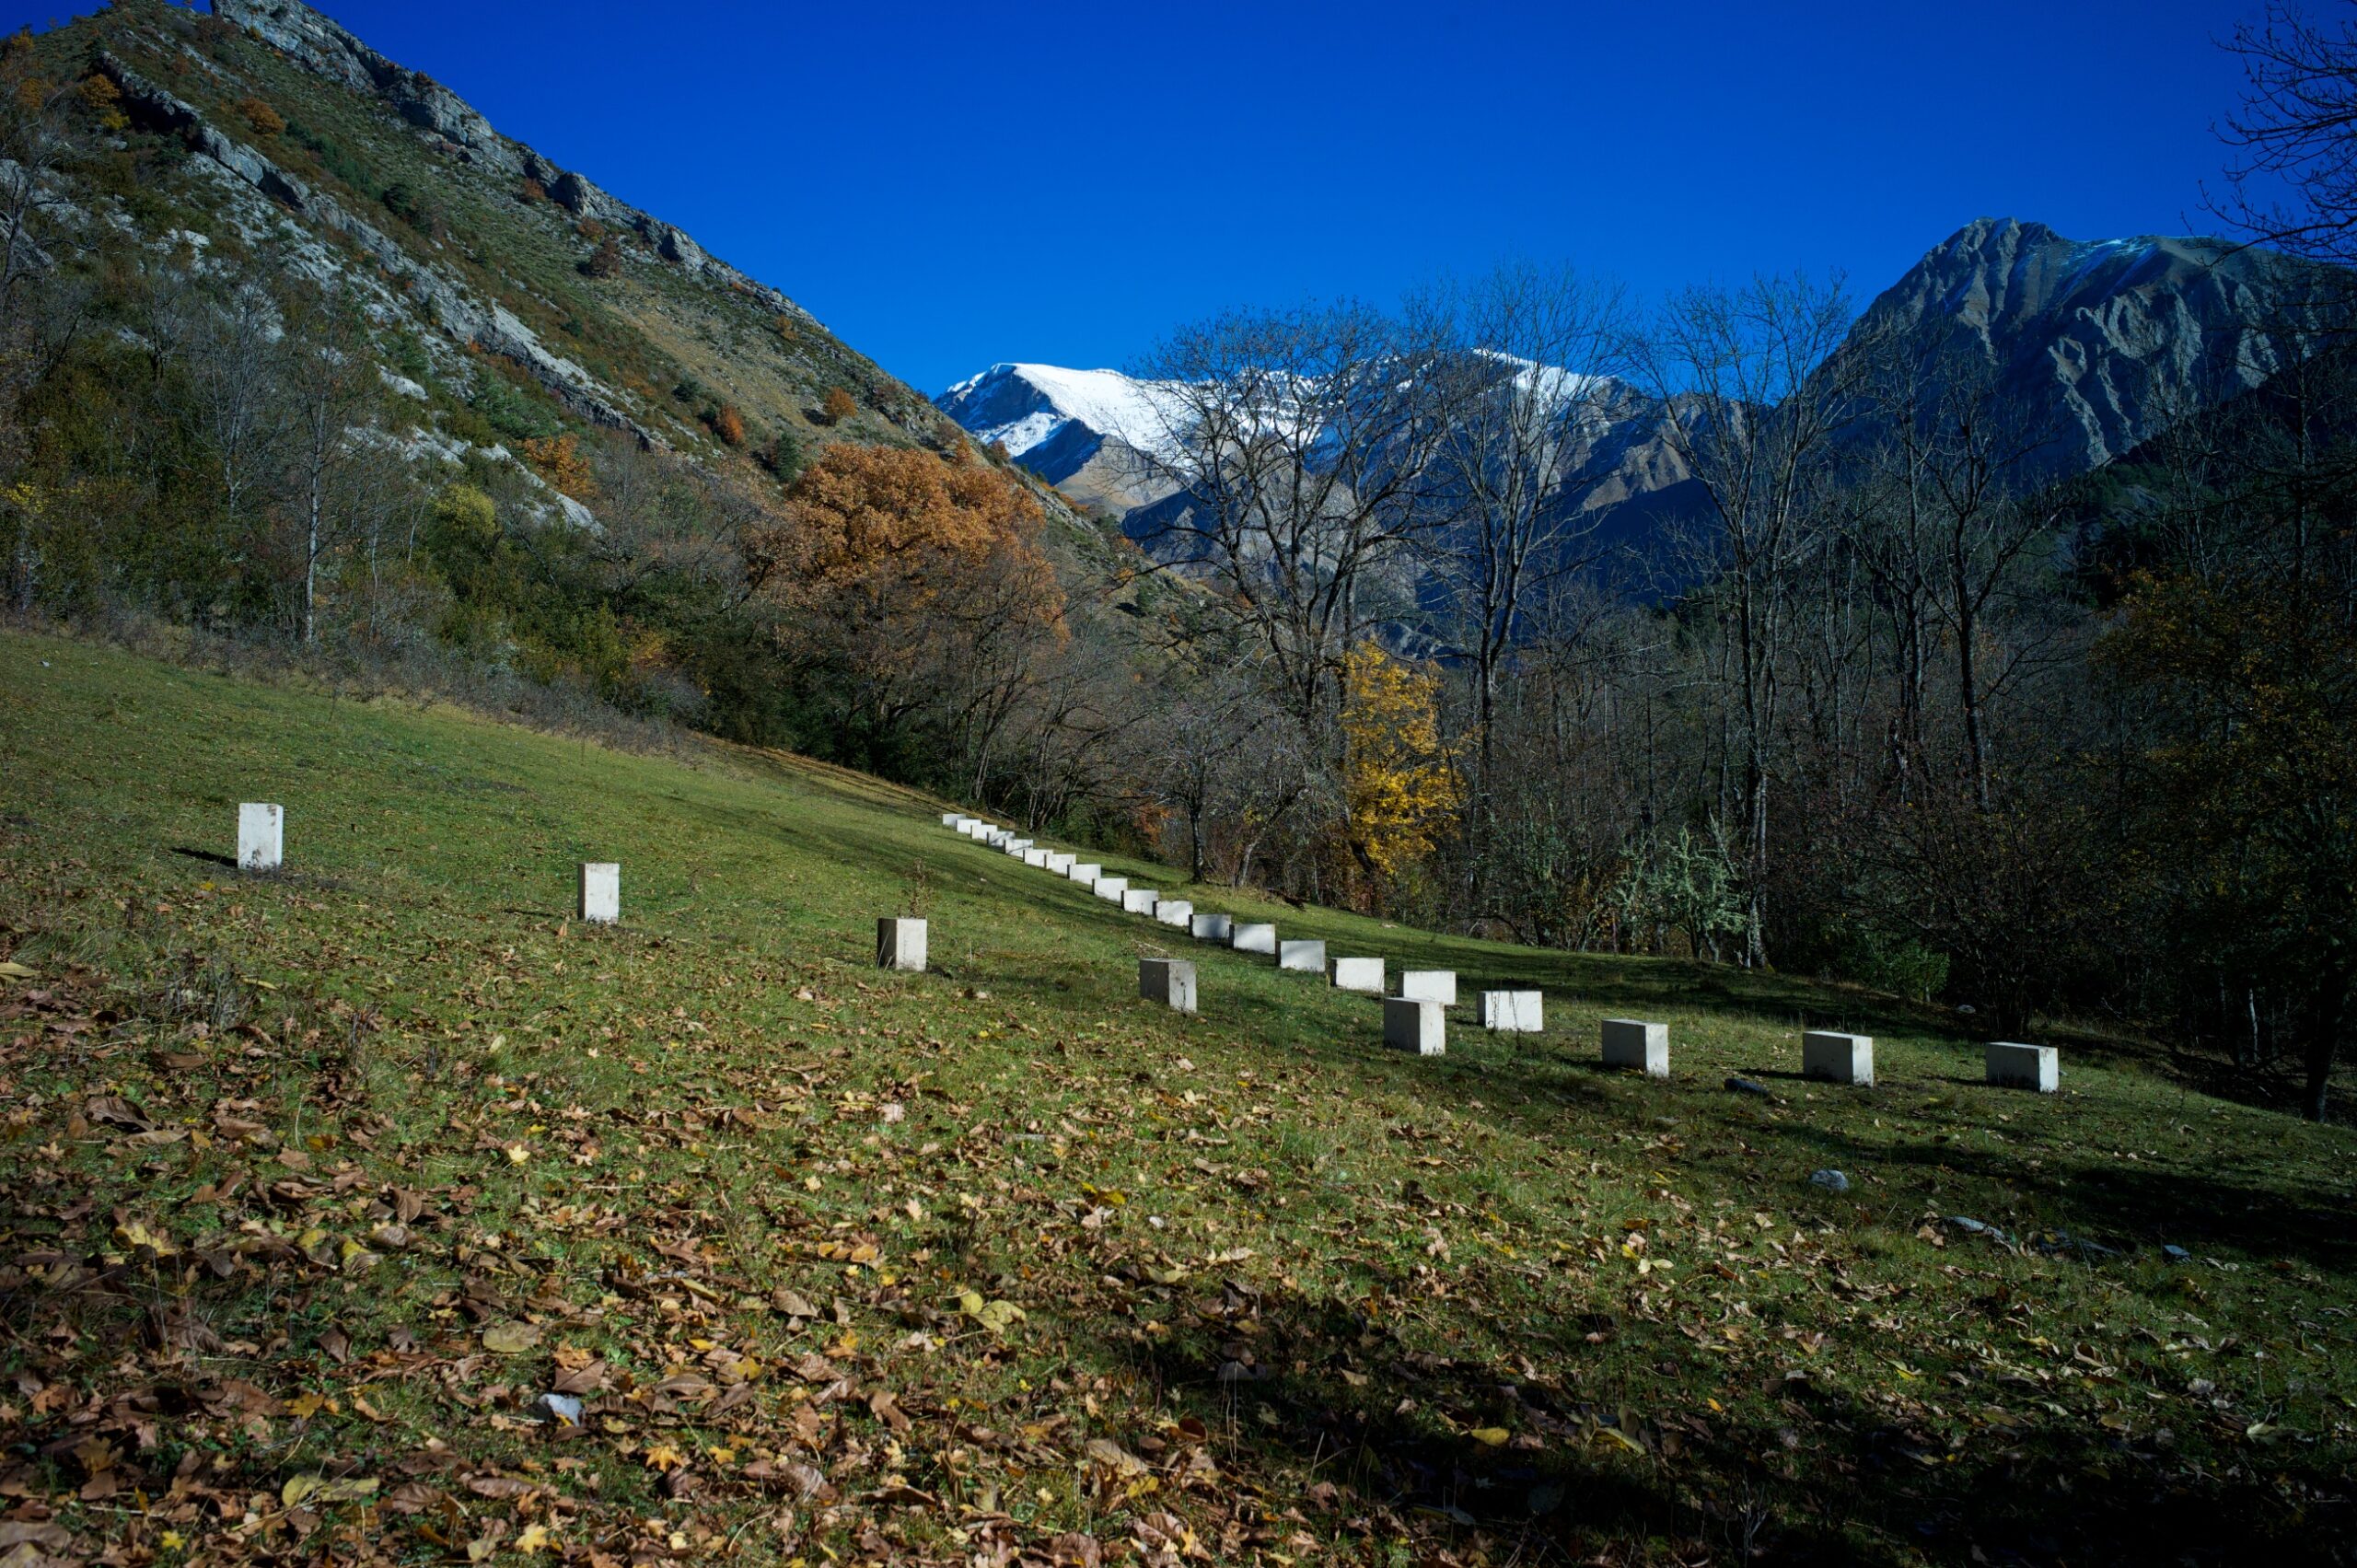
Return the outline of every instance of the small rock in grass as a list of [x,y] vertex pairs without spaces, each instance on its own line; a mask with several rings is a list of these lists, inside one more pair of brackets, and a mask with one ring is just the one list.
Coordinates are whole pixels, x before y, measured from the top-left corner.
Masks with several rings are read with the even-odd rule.
[[1812,1172],[1807,1179],[1811,1184],[1837,1193],[1846,1193],[1850,1189],[1850,1182],[1845,1174],[1838,1169],[1821,1168]]
[[1736,1076],[1731,1076],[1725,1080],[1725,1087],[1733,1091],[1767,1098],[1771,1093],[1767,1086],[1755,1081]]
[[2173,1263],[2191,1261],[2191,1255],[2188,1249],[2174,1244],[2165,1244],[2162,1249],[2165,1257]]
[[538,1406],[561,1426],[576,1427],[582,1423],[583,1403],[578,1398],[552,1392],[540,1394],[537,1401]]

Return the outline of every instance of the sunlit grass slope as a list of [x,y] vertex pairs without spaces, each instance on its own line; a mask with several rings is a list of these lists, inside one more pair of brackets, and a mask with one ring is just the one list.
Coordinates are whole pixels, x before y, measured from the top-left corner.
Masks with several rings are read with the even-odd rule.
[[[674,757],[621,754],[462,714],[242,683],[62,640],[0,635],[0,949],[29,973],[0,978],[0,1491],[40,1511],[54,1549],[499,1555],[972,1561],[977,1553],[1237,1560],[1737,1555],[1949,1561],[2344,1551],[2353,1405],[2351,1136],[2196,1095],[2130,1050],[2067,1041],[2059,1097],[1985,1087],[1978,1044],[1944,1017],[1887,1000],[1687,964],[1541,954],[1195,888],[1183,896],[1330,946],[1461,976],[1446,1058],[1385,1052],[1377,1003],[1189,939],[940,828],[941,802],[799,760],[697,745]],[[1877,1088],[1799,1081],[1799,1030],[1822,1024],[1877,1036]],[[1608,1075],[1594,1063],[1600,1018],[1667,1021],[1671,1082]],[[228,869],[239,800],[285,806],[287,869],[259,879]],[[1187,1019],[1136,999],[1135,958],[1160,952],[1198,961],[1202,1014]],[[1474,993],[1511,983],[1547,991],[1545,1034],[1491,1037],[1470,1026]],[[877,916],[925,915],[936,973],[886,975],[870,967]],[[575,863],[622,864],[624,924],[593,929],[568,919]],[[1167,868],[1116,864],[1139,885],[1181,892]],[[584,1401],[576,1427],[537,1402],[549,1391]]]

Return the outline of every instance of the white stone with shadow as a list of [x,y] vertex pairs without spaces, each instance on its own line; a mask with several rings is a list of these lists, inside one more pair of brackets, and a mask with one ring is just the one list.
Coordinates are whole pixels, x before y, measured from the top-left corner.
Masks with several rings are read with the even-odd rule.
[[1277,950],[1276,928],[1272,923],[1249,923],[1233,924],[1229,940],[1233,950],[1274,956]]
[[271,803],[241,803],[238,809],[238,866],[241,871],[268,872],[279,869],[283,863],[284,812],[281,806]]
[[1808,1030],[1803,1036],[1803,1073],[1805,1077],[1869,1087],[1875,1083],[1873,1037],[1832,1031]]
[[1330,963],[1330,981],[1334,988],[1361,993],[1381,994],[1386,980],[1386,960],[1379,958],[1350,957],[1333,958]]
[[1991,1042],[1986,1049],[1985,1069],[1987,1081],[1994,1086],[2026,1088],[2041,1093],[2056,1093],[2059,1086],[2059,1052],[2056,1048],[2009,1042]]
[[1480,1022],[1486,1029],[1503,1032],[1543,1032],[1543,993],[1538,991],[1486,991],[1480,993]]
[[1424,1057],[1446,1054],[1446,1021],[1444,1005],[1434,1000],[1395,997],[1384,999],[1384,1041],[1387,1048],[1413,1052]]
[[1457,998],[1457,977],[1454,971],[1430,970],[1401,970],[1395,995],[1401,999],[1435,1001],[1446,1006],[1455,1006]]
[[923,919],[903,918],[884,918],[877,921],[877,961],[879,968],[911,972],[923,972],[927,964],[927,923]]
[[1142,998],[1161,1003],[1177,1011],[1191,1014],[1197,1011],[1195,966],[1191,961],[1148,958],[1139,959],[1139,993]]
[[1121,905],[1125,912],[1143,914],[1152,917],[1158,906],[1160,896],[1156,889],[1129,889],[1122,893]]
[[1324,973],[1326,966],[1326,943],[1321,939],[1295,939],[1279,943],[1278,966],[1281,970]]
[[1190,900],[1165,899],[1157,903],[1153,915],[1157,922],[1184,930],[1190,929],[1193,912],[1192,905]]
[[1120,903],[1128,889],[1128,883],[1126,877],[1099,877],[1092,886],[1093,890],[1099,898],[1117,904]]
[[1196,939],[1225,943],[1231,939],[1233,929],[1232,917],[1224,913],[1207,912],[1194,914],[1190,917],[1190,933]]
[[620,917],[620,868],[618,863],[584,863],[579,865],[578,918],[586,922],[598,923],[617,923]]
[[1602,1060],[1607,1066],[1636,1069],[1652,1077],[1666,1078],[1669,1075],[1668,1027],[1665,1024],[1626,1019],[1604,1019],[1601,1028]]

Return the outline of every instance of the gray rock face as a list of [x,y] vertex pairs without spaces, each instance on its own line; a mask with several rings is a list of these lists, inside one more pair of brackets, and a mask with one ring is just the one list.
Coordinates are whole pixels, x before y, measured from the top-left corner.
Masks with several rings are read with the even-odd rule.
[[[2100,467],[2178,418],[2248,389],[2323,345],[2316,324],[2345,303],[2353,280],[2347,271],[2212,239],[2149,237],[2093,242],[2069,240],[2040,223],[1981,218],[1938,245],[1864,310],[1848,340],[1853,347],[1885,333],[1905,333],[1988,364],[2000,394],[2045,441],[2031,475],[2051,481]],[[1144,437],[1124,428],[1152,389],[1114,373],[1015,364],[996,366],[938,397],[935,404],[980,439],[1003,441],[1016,459],[1070,493],[1119,513],[1145,547],[1171,531],[1172,489],[1137,453]],[[1664,525],[1700,504],[1691,475],[1667,429],[1681,409],[1615,382],[1601,398],[1596,430],[1557,505],[1600,525],[1592,543],[1620,548],[1630,562],[1662,561]]]
[[2184,414],[2247,390],[2321,346],[2316,324],[2350,285],[2345,272],[2271,251],[2235,248],[2218,239],[2149,236],[2092,242],[2069,240],[2040,223],[1983,217],[1967,226],[1933,250],[1867,308],[1852,337],[1886,331],[1920,332],[1987,358],[2001,390],[2058,436],[2043,465],[2056,478],[2102,466]]
[[375,51],[338,24],[296,0],[216,0],[215,14],[273,44],[313,71],[358,90],[375,93],[394,106],[412,123],[442,136],[486,165],[512,173],[523,171],[522,149],[497,133],[484,117],[452,92],[421,72],[406,70]]
[[313,224],[345,236],[367,253],[455,339],[516,360],[586,419],[630,431],[650,445],[662,445],[659,437],[623,412],[612,392],[578,363],[549,351],[528,326],[497,301],[486,301],[446,273],[413,259],[394,239],[244,143],[238,142],[207,122],[189,104],[102,51],[94,63],[122,91],[127,110],[136,118],[179,135],[192,150]]

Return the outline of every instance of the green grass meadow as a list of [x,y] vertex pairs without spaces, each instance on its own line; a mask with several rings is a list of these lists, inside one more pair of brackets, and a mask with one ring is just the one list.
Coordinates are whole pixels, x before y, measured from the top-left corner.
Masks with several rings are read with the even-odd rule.
[[[946,803],[795,758],[688,742],[674,755],[625,754],[451,711],[238,680],[62,639],[0,633],[0,1513],[42,1551],[124,1560],[1028,1562],[2348,1561],[2357,1366],[2357,1138],[2209,1095],[2149,1046],[2065,1032],[2060,1095],[1991,1088],[1963,1020],[1885,997],[1704,965],[1539,952],[1282,905],[1115,858],[1108,872],[1353,954],[1459,973],[1446,1057],[1386,1051],[1377,1001],[1202,944],[943,829]],[[1803,1028],[1872,1032],[1878,1086],[1841,1089],[1798,1077]],[[1671,1026],[1666,1084],[1603,1071],[1598,1020],[1626,1015]],[[257,878],[228,866],[240,800],[284,805],[286,868]],[[1202,1013],[1177,1016],[1136,997],[1137,958],[1193,958]],[[1546,1031],[1492,1037],[1472,1025],[1480,989],[1543,988]],[[934,973],[874,970],[876,919],[926,917]],[[621,926],[569,919],[578,861],[621,863]]]

